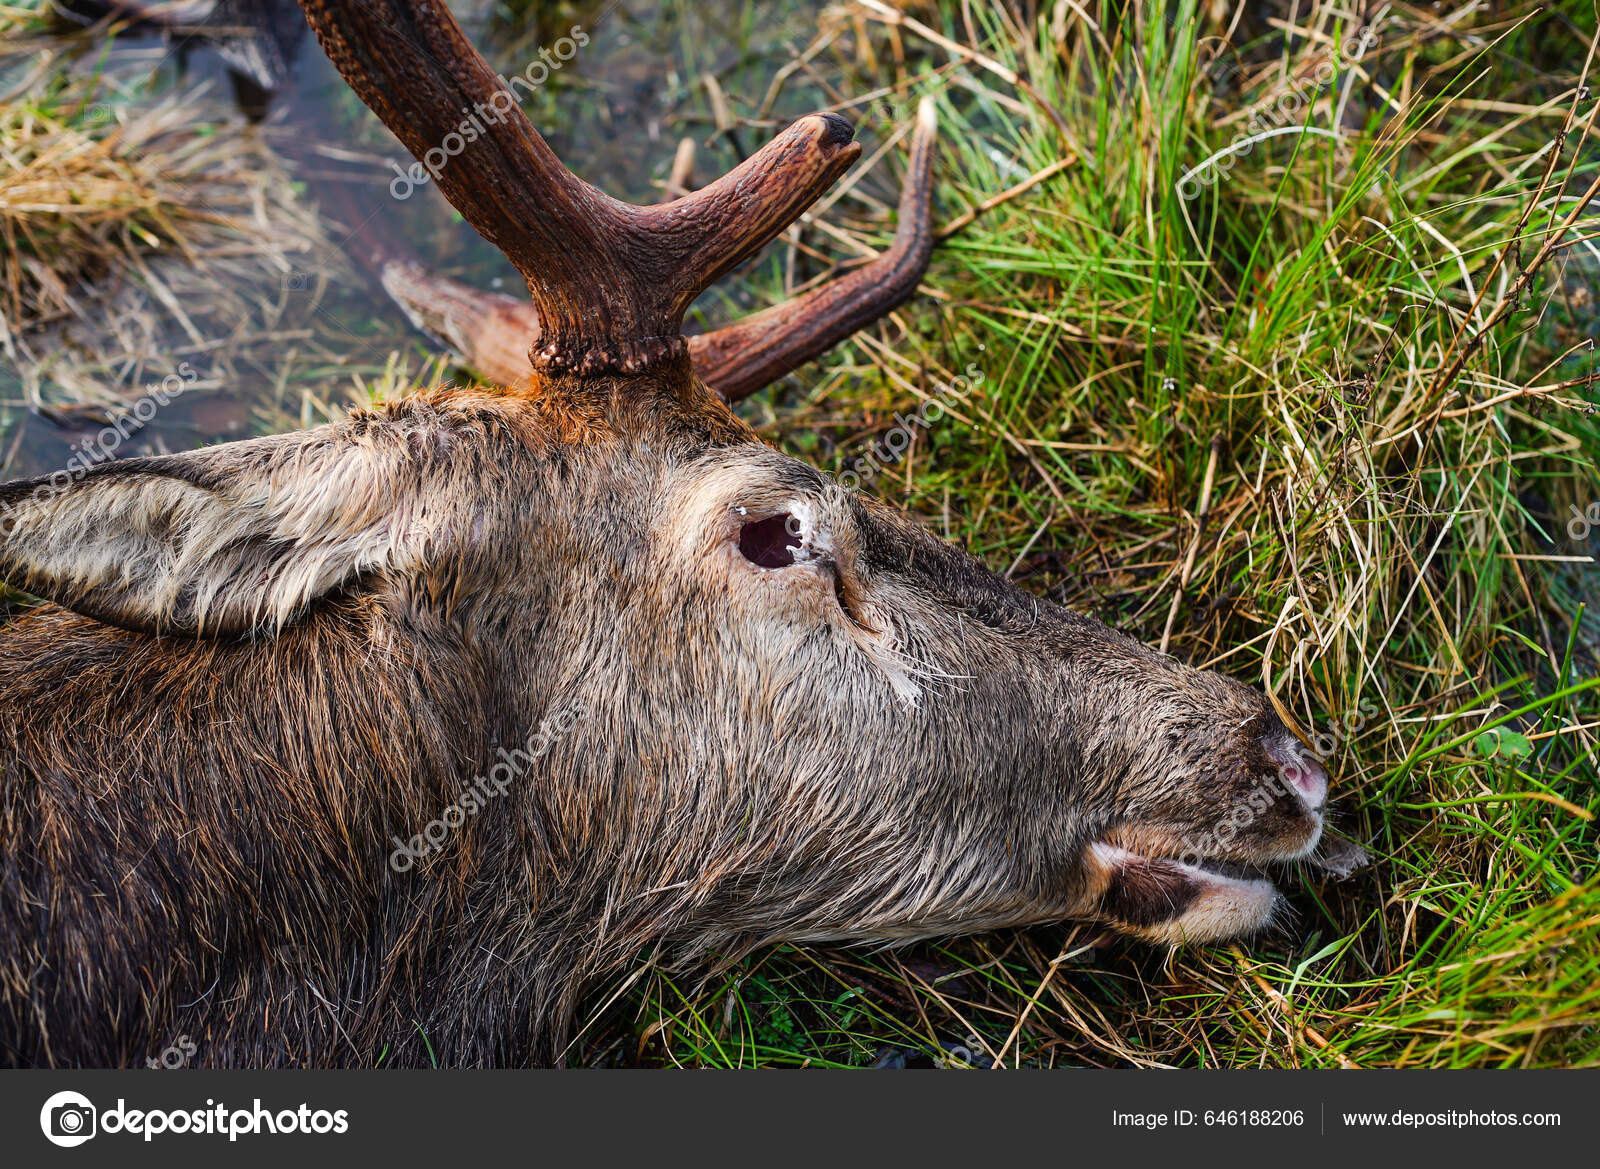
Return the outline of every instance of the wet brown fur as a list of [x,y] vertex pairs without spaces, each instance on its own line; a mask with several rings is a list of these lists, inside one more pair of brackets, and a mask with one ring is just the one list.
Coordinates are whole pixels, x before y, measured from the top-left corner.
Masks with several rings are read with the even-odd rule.
[[[1085,916],[1131,929],[1178,921],[1196,891],[1094,863],[1094,840],[1171,858],[1278,766],[1267,746],[1289,740],[1259,693],[1156,654],[1113,630],[1023,593],[884,504],[832,490],[819,473],[766,447],[679,363],[644,378],[534,382],[516,394],[436,389],[317,431],[101,467],[41,502],[34,482],[0,488],[0,578],[80,611],[45,603],[0,626],[0,1060],[8,1064],[138,1065],[184,1033],[205,1065],[504,1065],[558,1061],[586,989],[647,959],[697,969],[777,941],[896,940]],[[585,711],[523,775],[408,872],[393,871],[388,856],[554,712]],[[785,509],[806,514],[826,563],[765,571],[738,556],[736,535],[745,517]],[[1315,817],[1292,799],[1277,799],[1225,851],[1251,861],[1295,853],[1315,837]],[[310,556],[350,547],[367,556],[289,613],[254,603]],[[190,582],[152,608],[149,582],[171,582],[174,543],[217,595],[221,624],[195,626]],[[305,511],[330,467],[342,473],[343,498]],[[143,565],[82,579],[78,561]],[[95,499],[115,491],[141,502],[100,514]],[[335,529],[296,537],[302,520]]]

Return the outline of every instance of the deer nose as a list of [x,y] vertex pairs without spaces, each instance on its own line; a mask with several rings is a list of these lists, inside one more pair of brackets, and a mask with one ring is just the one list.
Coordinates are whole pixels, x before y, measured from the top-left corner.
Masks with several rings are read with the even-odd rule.
[[1267,755],[1278,765],[1280,775],[1286,787],[1295,791],[1311,811],[1320,811],[1326,803],[1328,784],[1327,772],[1316,758],[1300,744],[1291,740],[1277,739],[1266,742]]
[[1307,752],[1300,750],[1292,753],[1292,758],[1281,766],[1281,774],[1286,783],[1297,791],[1311,810],[1318,811],[1325,805],[1328,787],[1328,775],[1322,765]]

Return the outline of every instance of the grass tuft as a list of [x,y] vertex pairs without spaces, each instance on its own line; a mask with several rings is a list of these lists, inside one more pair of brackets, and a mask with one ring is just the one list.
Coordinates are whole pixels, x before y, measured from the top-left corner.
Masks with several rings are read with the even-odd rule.
[[[627,1041],[587,1048],[582,1058],[721,1066],[902,1063],[1135,1066],[1515,1066],[1600,1064],[1600,892],[1595,824],[1600,630],[1592,613],[1600,532],[1577,523],[1599,499],[1594,300],[1600,277],[1592,6],[1466,11],[1450,23],[1392,6],[1355,23],[1339,5],[1002,5],[912,8],[921,32],[877,4],[858,5],[881,72],[858,85],[893,86],[900,118],[918,93],[937,85],[944,141],[940,195],[947,221],[1038,174],[1036,188],[981,215],[941,247],[922,302],[829,357],[822,375],[750,410],[793,450],[847,470],[918,399],[938,394],[951,408],[876,480],[876,488],[1030,588],[1105,619],[1182,658],[1261,686],[1330,761],[1338,832],[1367,846],[1374,862],[1342,883],[1309,871],[1291,883],[1293,915],[1271,936],[1228,948],[1158,953],[1078,926],[969,939],[895,952],[782,950],[696,990],[662,976],[632,994]],[[945,393],[971,362],[983,376]]]

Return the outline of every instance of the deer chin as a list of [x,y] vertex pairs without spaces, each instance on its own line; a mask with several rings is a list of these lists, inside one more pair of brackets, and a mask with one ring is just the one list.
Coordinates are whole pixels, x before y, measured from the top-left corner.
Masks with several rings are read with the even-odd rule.
[[[1209,943],[1256,933],[1270,926],[1281,911],[1283,899],[1260,862],[1229,859],[1147,855],[1107,841],[1091,843],[1086,857],[1091,887],[1098,895],[1092,915],[1122,932],[1156,944],[1169,945]],[[1295,860],[1310,853],[1320,835],[1320,824],[1304,845],[1265,859],[1266,863]]]

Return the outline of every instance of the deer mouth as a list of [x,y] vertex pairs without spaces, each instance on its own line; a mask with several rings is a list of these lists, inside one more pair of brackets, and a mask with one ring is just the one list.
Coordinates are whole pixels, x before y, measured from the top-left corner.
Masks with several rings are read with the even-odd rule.
[[1159,944],[1205,943],[1253,934],[1271,926],[1281,915],[1284,903],[1274,881],[1290,865],[1303,865],[1335,880],[1344,880],[1369,862],[1367,852],[1352,840],[1324,837],[1324,816],[1313,811],[1311,829],[1296,842],[1283,841],[1250,859],[1233,856],[1197,856],[1192,849],[1175,856],[1148,834],[1118,828],[1091,845],[1088,853],[1089,883],[1097,898],[1091,916],[1124,932]]
[[1185,831],[1170,825],[1124,820],[1091,847],[1091,871],[1100,886],[1099,917],[1126,931],[1160,942],[1211,941],[1257,932],[1275,920],[1282,902],[1268,867],[1311,858],[1323,836],[1328,778],[1319,761],[1304,752],[1285,730],[1260,736],[1259,747],[1272,769],[1237,783],[1235,798],[1206,817],[1210,825]]
[[1271,881],[1272,877],[1265,865],[1229,860],[1203,859],[1191,863],[1191,866],[1211,875],[1235,881]]
[[1122,822],[1099,837],[1100,844],[1148,863],[1172,864],[1233,880],[1271,880],[1271,870],[1312,857],[1322,840],[1325,820],[1322,805],[1296,804],[1293,817],[1270,824],[1259,815],[1221,820],[1208,831],[1186,831],[1160,826]]
[[1212,942],[1259,932],[1271,924],[1280,911],[1281,896],[1263,863],[1217,858],[1177,858],[1136,852],[1113,842],[1099,841],[1089,847],[1090,882],[1100,890],[1093,916],[1122,931],[1152,942],[1169,945]]

